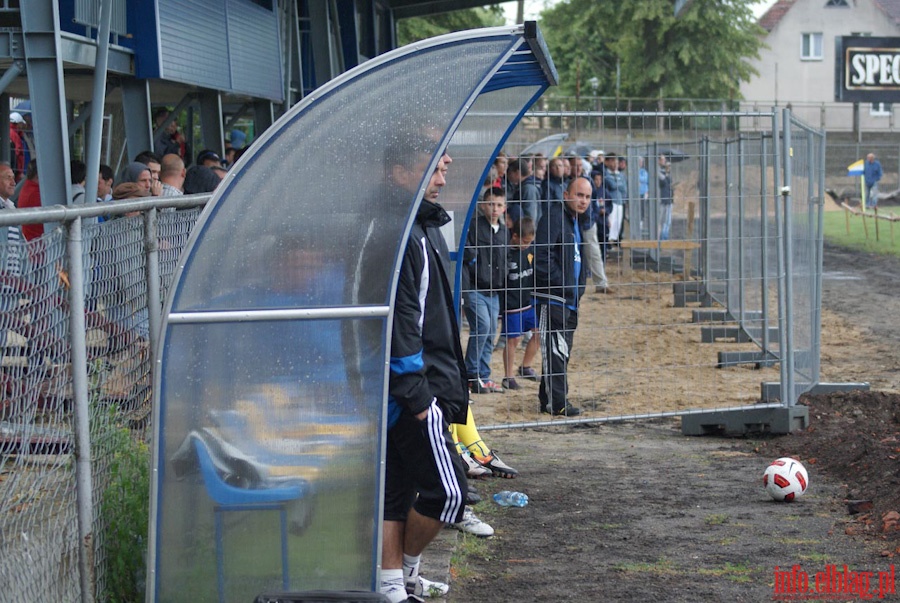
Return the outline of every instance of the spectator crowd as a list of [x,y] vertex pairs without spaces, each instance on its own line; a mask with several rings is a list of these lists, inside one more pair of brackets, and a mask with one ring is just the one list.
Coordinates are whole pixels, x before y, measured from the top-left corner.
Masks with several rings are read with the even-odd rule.
[[[493,162],[481,191],[462,254],[462,309],[469,328],[465,349],[456,311],[449,296],[449,253],[438,228],[450,220],[437,201],[453,160],[445,154],[434,169],[418,214],[403,257],[398,294],[410,299],[397,301],[392,344],[385,498],[382,591],[391,601],[446,593],[448,586],[419,576],[421,554],[440,528],[448,526],[479,536],[491,536],[494,529],[475,515],[470,506],[481,498],[467,480],[490,475],[512,479],[519,472],[502,461],[479,435],[470,396],[523,389],[524,381],[539,382],[537,410],[552,416],[575,417],[583,412],[570,403],[567,375],[582,299],[590,276],[595,294],[613,294],[605,269],[606,260],[622,238],[625,209],[629,201],[625,158],[596,150],[586,157],[545,157],[539,154],[510,157],[501,151]],[[170,110],[163,108],[154,113],[155,133],[152,148],[139,153],[117,173],[109,166],[100,164],[95,202],[146,197],[167,197],[213,192],[245,149],[246,135],[234,129],[223,157],[210,148],[194,154]],[[28,120],[20,114],[10,115],[11,162],[0,165],[0,200],[3,208],[41,206],[40,179],[32,147],[27,143]],[[0,229],[5,244],[4,271],[19,272],[21,243],[43,236],[42,224]],[[87,165],[78,159],[70,163],[72,203],[86,203]],[[660,188],[671,212],[671,181],[660,157]],[[648,198],[648,174],[641,163],[635,200]],[[502,349],[503,377],[492,378],[492,357],[496,349]],[[17,304],[17,293],[7,286],[0,292],[0,304]],[[111,316],[124,329],[147,335],[124,316]],[[416,193],[419,178],[412,178],[409,192]],[[661,238],[668,237],[669,212]],[[516,359],[520,344],[525,347],[520,363]],[[428,265],[443,268],[427,275]]]

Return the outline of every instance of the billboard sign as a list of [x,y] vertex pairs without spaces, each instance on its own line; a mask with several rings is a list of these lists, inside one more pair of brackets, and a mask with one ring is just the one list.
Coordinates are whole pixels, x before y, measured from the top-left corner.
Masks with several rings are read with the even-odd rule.
[[856,102],[900,102],[900,38],[849,36],[836,37],[836,60],[835,97],[837,101]]

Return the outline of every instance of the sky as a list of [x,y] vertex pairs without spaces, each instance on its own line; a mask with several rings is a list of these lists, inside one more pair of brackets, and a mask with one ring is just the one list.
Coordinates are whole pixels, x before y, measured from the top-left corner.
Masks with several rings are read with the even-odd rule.
[[[546,6],[551,6],[559,0],[525,0],[524,13],[525,20],[532,20],[537,19],[540,12]],[[506,14],[507,24],[514,24],[516,19],[517,5],[516,1],[501,2],[501,4]],[[763,0],[752,8],[757,17],[760,17],[777,0]],[[605,1],[613,1],[611,0],[602,0]]]

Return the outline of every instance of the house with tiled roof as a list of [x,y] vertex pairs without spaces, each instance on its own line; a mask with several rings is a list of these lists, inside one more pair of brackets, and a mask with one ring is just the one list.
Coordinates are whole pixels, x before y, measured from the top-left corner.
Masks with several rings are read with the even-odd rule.
[[[790,104],[795,114],[814,126],[836,131],[853,129],[854,116],[852,103],[835,103],[836,37],[858,35],[882,37],[900,37],[900,0],[777,0],[757,22],[766,31],[764,41],[767,47],[760,50],[760,58],[751,62],[760,74],[750,81],[742,83],[743,108],[767,109],[773,105],[782,107]],[[880,131],[900,129],[900,97],[896,103],[868,103],[859,107],[859,128],[864,131]]]

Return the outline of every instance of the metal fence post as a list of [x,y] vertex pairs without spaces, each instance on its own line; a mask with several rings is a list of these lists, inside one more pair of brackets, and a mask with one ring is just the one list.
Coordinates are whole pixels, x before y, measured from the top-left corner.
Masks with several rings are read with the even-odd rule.
[[777,288],[779,352],[780,398],[783,405],[787,405],[785,385],[788,379],[787,373],[786,348],[786,337],[787,325],[785,321],[785,247],[784,240],[786,236],[782,208],[784,204],[784,190],[782,186],[784,170],[780,141],[781,133],[781,127],[779,123],[779,114],[777,108],[773,108],[772,118],[773,146],[773,183],[775,192],[774,207],[776,234],[776,280]]
[[821,202],[820,195],[824,192],[818,189],[818,170],[815,169],[817,149],[814,143],[814,131],[804,129],[808,167],[807,180],[806,218],[807,238],[804,242],[809,256],[809,264],[804,274],[807,290],[805,294],[809,296],[809,315],[806,319],[809,330],[809,341],[804,343],[809,347],[801,358],[801,371],[807,372],[809,381],[804,383],[804,389],[808,390],[818,382],[813,351],[816,347],[816,341],[817,335],[815,331],[818,297],[816,289],[817,285],[817,280],[815,272],[819,269],[817,236],[818,222],[816,214],[816,210]]
[[[818,384],[821,378],[820,371],[821,322],[822,304],[822,286],[824,243],[824,199],[826,187],[825,182],[825,170],[820,168],[818,180],[818,209],[816,239],[816,270],[813,277],[814,285],[814,310],[813,337],[814,345],[812,351],[812,355],[814,366],[812,373],[814,383]],[[826,148],[826,134],[823,130],[819,135],[819,160],[816,165],[820,167],[825,166]]]
[[156,208],[152,208],[144,214],[144,237],[145,271],[147,290],[147,297],[149,332],[150,357],[153,361],[151,365],[151,371],[155,374],[155,361],[158,351],[161,321],[161,292],[159,260],[158,225],[158,212]]
[[660,168],[658,160],[659,156],[659,143],[654,141],[650,148],[650,156],[648,156],[649,189],[648,215],[646,217],[648,222],[649,234],[650,240],[659,239],[660,231],[659,217],[660,213],[660,193],[659,182]]
[[793,241],[792,196],[791,190],[793,177],[792,168],[792,148],[791,131],[792,121],[790,109],[786,108],[783,111],[783,156],[785,185],[782,190],[784,221],[784,236],[783,240],[784,250],[784,333],[783,337],[785,345],[782,355],[782,363],[784,375],[781,386],[782,392],[782,403],[786,406],[794,406],[796,402],[796,392],[794,384],[793,309]]
[[769,239],[767,205],[768,183],[767,173],[768,163],[767,158],[768,148],[766,135],[762,134],[760,142],[761,147],[760,160],[760,237],[761,241],[760,252],[760,259],[762,271],[761,276],[761,308],[762,314],[761,321],[762,325],[761,342],[763,357],[767,357],[771,352],[771,345],[769,339],[769,296],[768,292],[769,286],[769,266],[768,249]]
[[747,277],[744,261],[746,243],[744,233],[745,208],[744,203],[744,176],[745,136],[743,132],[738,136],[737,145],[737,245],[738,255],[737,259],[738,277],[738,324],[743,329],[749,330],[746,321],[746,310],[745,281]]
[[733,185],[734,179],[732,164],[732,157],[735,152],[732,140],[725,140],[724,144],[725,152],[725,180],[724,184],[725,204],[724,229],[724,275],[725,291],[724,302],[728,315],[733,319],[740,320],[739,314],[735,312],[735,304],[739,297],[736,293],[734,279],[739,276],[732,273],[732,264],[734,257],[734,240],[735,234],[732,226],[733,214],[735,210]]
[[90,436],[90,402],[88,392],[88,372],[86,351],[82,222],[81,217],[76,217],[68,226],[68,238],[67,247],[69,267],[69,283],[71,365],[73,389],[75,404],[74,423],[75,439],[77,519],[79,535],[79,566],[81,593],[81,600],[85,603],[95,602],[92,482],[92,470]]
[[700,181],[699,185],[700,193],[700,231],[701,251],[700,268],[702,272],[702,278],[707,296],[711,282],[711,247],[709,239],[711,230],[710,185],[709,172],[710,168],[709,145],[708,138],[704,137],[701,141],[700,162],[699,170],[700,174]]

